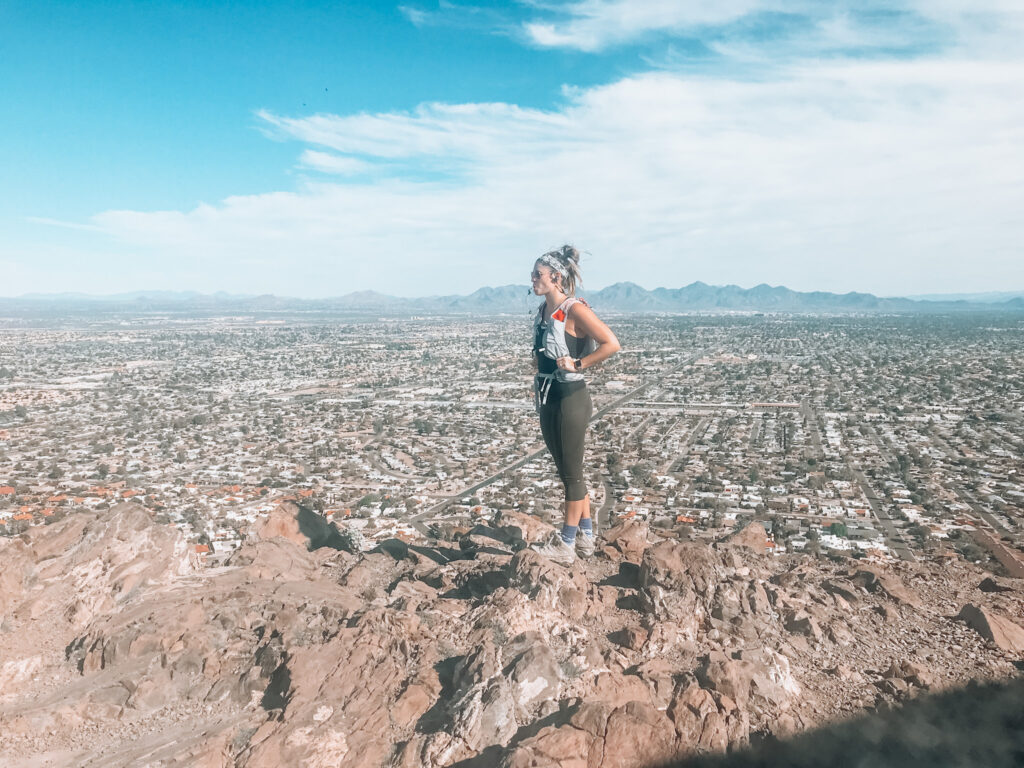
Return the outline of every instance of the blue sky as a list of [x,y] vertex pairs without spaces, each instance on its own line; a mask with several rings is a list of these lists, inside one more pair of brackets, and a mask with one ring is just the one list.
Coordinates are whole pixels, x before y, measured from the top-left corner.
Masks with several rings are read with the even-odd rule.
[[1019,46],[1024,14],[1012,0],[820,3],[789,0],[582,0],[568,3],[264,3],[0,2],[0,295],[75,290],[102,293],[139,289],[187,289],[320,297],[369,288],[400,295],[467,292],[481,286],[525,281],[534,255],[568,240],[585,250],[584,275],[593,289],[621,280],[673,287],[696,281],[887,294],[1024,288],[1024,59]]

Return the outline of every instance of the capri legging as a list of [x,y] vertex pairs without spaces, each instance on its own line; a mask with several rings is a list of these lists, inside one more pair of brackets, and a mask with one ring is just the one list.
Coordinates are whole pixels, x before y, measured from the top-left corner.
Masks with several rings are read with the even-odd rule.
[[566,501],[578,501],[587,497],[587,488],[583,473],[585,433],[593,411],[592,401],[584,381],[559,382],[553,381],[546,402],[540,408],[541,429],[546,444],[555,462],[559,476],[564,486]]

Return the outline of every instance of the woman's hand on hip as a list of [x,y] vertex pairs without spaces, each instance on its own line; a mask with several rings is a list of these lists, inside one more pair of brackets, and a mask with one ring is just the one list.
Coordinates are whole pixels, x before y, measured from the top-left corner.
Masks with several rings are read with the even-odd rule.
[[575,359],[569,356],[565,356],[557,358],[556,363],[559,368],[566,371],[574,372],[577,370],[575,366]]

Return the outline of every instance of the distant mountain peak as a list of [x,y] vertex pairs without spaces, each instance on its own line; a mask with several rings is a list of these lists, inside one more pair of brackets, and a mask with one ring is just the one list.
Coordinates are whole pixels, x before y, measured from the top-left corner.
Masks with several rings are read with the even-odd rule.
[[[365,289],[326,299],[300,299],[266,294],[254,296],[223,293],[203,294],[192,291],[142,291],[103,296],[74,293],[50,294],[30,294],[14,299],[0,299],[0,307],[28,309],[56,305],[93,309],[112,308],[129,309],[143,304],[150,310],[182,311],[231,309],[235,311],[318,311],[396,313],[400,312],[447,313],[520,313],[535,306],[537,299],[526,285],[509,284],[500,286],[483,286],[469,294],[406,298],[391,296],[372,289]],[[760,283],[747,290],[737,285],[713,286],[698,280],[679,288],[656,288],[649,291],[633,281],[621,281],[595,291],[581,291],[581,295],[599,309],[628,313],[661,312],[722,312],[726,311],[822,313],[881,312],[948,312],[974,310],[999,310],[1020,311],[1024,306],[1024,296],[998,302],[975,302],[962,299],[944,301],[883,298],[867,293],[853,291],[841,294],[822,291],[798,292],[785,287]]]

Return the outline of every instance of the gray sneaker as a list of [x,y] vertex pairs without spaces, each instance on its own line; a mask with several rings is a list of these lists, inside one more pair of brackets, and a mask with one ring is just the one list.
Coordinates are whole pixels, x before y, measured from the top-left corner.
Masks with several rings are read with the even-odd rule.
[[565,566],[570,566],[575,562],[576,558],[575,547],[566,544],[562,539],[560,533],[556,532],[543,544],[532,545],[532,549],[539,554],[556,563]]
[[592,534],[588,534],[581,531],[577,535],[575,543],[577,553],[582,557],[592,557],[595,552],[595,536]]

